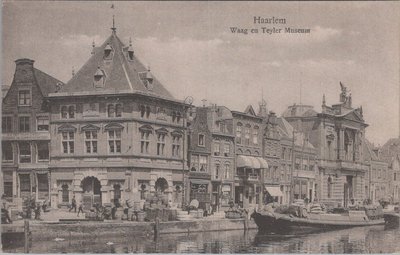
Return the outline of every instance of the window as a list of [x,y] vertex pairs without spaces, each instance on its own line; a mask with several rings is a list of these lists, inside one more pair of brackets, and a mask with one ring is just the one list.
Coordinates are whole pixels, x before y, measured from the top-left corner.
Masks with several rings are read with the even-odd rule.
[[108,117],[121,117],[122,115],[122,105],[120,104],[109,104],[107,108],[107,113]]
[[30,130],[30,118],[25,116],[21,117],[19,117],[19,131],[22,132],[29,132]]
[[165,110],[163,107],[157,107],[157,119],[165,120],[166,119],[166,115]]
[[3,174],[3,180],[4,193],[5,197],[13,197],[13,172],[11,171],[4,171]]
[[19,147],[20,163],[31,163],[31,147],[29,142],[21,142],[20,144],[19,142]]
[[160,156],[164,155],[165,141],[165,134],[161,133],[160,133],[158,134],[157,135],[157,155],[162,155]]
[[220,165],[221,164],[216,164],[215,167],[215,179],[219,179]]
[[224,122],[220,122],[219,125],[220,132],[224,133],[225,131],[225,123]]
[[74,132],[62,132],[62,141],[63,153],[68,154],[73,154],[74,152]]
[[37,131],[49,131],[49,118],[47,117],[37,117]]
[[67,184],[63,184],[62,187],[62,202],[65,203],[69,203],[69,188]]
[[207,172],[207,156],[200,156],[199,161],[200,167],[200,171],[203,172]]
[[109,152],[110,153],[121,153],[121,130],[109,130],[108,133]]
[[68,118],[68,107],[66,106],[62,106],[61,109],[61,118],[64,119]]
[[11,142],[5,141],[3,141],[2,144],[2,161],[5,162],[12,162],[13,160],[13,151]]
[[199,134],[198,137],[198,145],[201,146],[205,146],[204,135],[203,134]]
[[215,143],[214,146],[214,154],[215,156],[219,156],[220,154],[220,143]]
[[45,141],[39,141],[38,143],[37,141],[38,160],[40,161],[49,160],[49,143]]
[[150,138],[149,140],[150,132],[148,131],[141,131],[141,153],[148,154],[149,152],[149,148]]
[[75,118],[75,106],[73,105],[68,105],[70,106],[63,105],[65,106],[61,106],[61,117],[62,119],[66,119],[71,118],[71,119]]
[[229,156],[230,152],[230,144],[229,143],[225,143],[224,146],[224,154],[225,156]]
[[179,136],[173,136],[172,139],[172,156],[174,157],[178,157],[180,156],[180,152],[181,140],[180,142],[181,137]]
[[37,174],[37,180],[38,194],[38,198],[41,199],[46,199],[48,198],[49,184],[48,179],[48,175],[46,174]]
[[90,154],[97,153],[97,131],[85,131],[85,141],[86,153]]
[[192,155],[191,158],[191,166],[190,170],[193,171],[197,171],[199,164],[199,156],[197,155]]
[[240,123],[238,123],[236,129],[236,140],[238,144],[241,144],[241,137],[242,131],[242,127]]
[[20,191],[23,192],[30,192],[31,190],[31,181],[30,174],[21,174],[19,175],[20,181]]
[[148,118],[150,117],[150,113],[151,111],[150,106],[140,105],[141,118]]
[[244,134],[245,138],[245,145],[249,145],[250,141],[250,127],[245,127],[245,136]]
[[31,92],[28,88],[27,90],[19,90],[19,106],[30,106],[31,104]]
[[3,133],[7,133],[12,132],[12,117],[10,116],[4,116],[6,117],[2,117],[2,131]]
[[231,178],[230,177],[230,165],[229,164],[225,164],[224,178],[227,179]]
[[173,111],[172,114],[172,122],[174,122],[179,123],[181,119],[181,113],[176,111]]
[[258,127],[254,127],[253,134],[253,144],[258,144],[258,135],[259,129]]

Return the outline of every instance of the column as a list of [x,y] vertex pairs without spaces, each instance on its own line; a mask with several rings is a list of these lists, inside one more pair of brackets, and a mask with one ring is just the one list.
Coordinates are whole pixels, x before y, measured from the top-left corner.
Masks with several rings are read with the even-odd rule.
[[344,141],[344,133],[345,129],[341,127],[339,130],[339,158],[340,160],[344,160],[345,158]]

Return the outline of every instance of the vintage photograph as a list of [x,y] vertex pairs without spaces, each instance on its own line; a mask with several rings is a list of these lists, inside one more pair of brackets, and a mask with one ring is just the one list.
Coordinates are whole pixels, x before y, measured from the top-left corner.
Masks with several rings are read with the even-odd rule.
[[2,102],[0,194],[1,198],[1,252],[6,253],[270,253],[278,254],[299,253],[319,254],[334,253],[400,253],[400,3],[367,1],[329,2],[189,1],[19,1],[3,0],[2,5],[1,83]]

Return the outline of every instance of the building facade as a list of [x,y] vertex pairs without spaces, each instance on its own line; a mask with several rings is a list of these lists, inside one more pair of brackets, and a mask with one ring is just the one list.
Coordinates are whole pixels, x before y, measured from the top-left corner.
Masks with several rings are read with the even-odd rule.
[[32,198],[43,201],[50,199],[50,188],[49,190],[50,176],[49,166],[50,158],[49,148],[50,140],[49,105],[46,99],[48,94],[54,92],[57,86],[61,86],[63,83],[57,79],[39,70],[34,67],[34,61],[29,59],[19,59],[15,61],[16,67],[13,82],[2,102],[2,180],[3,192],[8,199],[18,203],[25,199]]
[[263,117],[257,115],[251,105],[249,105],[244,112],[232,111],[233,124],[235,135],[236,172],[235,181],[235,203],[247,208],[254,208],[263,204],[264,192],[264,173],[268,167],[268,163],[263,157],[263,130],[265,129]]
[[187,147],[186,132],[186,105],[181,101],[174,99],[168,91],[136,57],[132,43],[126,46],[122,43],[113,26],[112,33],[100,47],[94,47],[90,58],[67,84],[59,87],[55,93],[50,93],[48,97],[50,104],[51,163],[49,167],[51,171],[50,187],[51,203],[54,208],[69,204],[74,196],[88,208],[96,203],[105,204],[124,201],[128,199],[143,200],[149,194],[157,192],[167,194],[170,204],[179,205],[182,201],[185,171],[187,171],[185,151]]
[[363,160],[363,152],[366,124],[363,118],[362,108],[353,108],[351,95],[348,92],[346,87],[341,84],[342,91],[340,95],[340,103],[328,107],[323,97],[322,112],[318,114],[311,106],[299,105],[290,106],[283,116],[295,129],[303,133],[308,137],[309,141],[317,150],[318,164],[319,172],[315,187],[319,201],[334,206],[340,205],[347,207],[351,201],[362,202],[366,197],[365,187],[369,184],[366,176],[368,172],[368,166]]

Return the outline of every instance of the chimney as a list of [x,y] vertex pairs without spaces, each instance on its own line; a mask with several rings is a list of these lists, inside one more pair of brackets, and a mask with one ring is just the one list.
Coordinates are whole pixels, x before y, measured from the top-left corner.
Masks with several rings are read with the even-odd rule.
[[19,59],[15,61],[16,65],[16,69],[14,78],[14,82],[27,84],[35,82],[34,81],[33,68],[34,60],[23,58],[24,59]]

